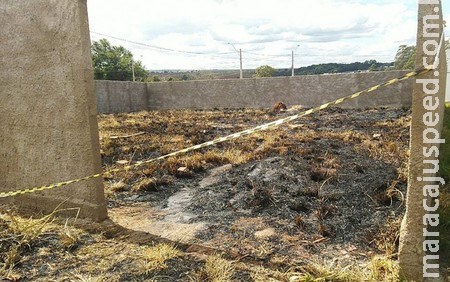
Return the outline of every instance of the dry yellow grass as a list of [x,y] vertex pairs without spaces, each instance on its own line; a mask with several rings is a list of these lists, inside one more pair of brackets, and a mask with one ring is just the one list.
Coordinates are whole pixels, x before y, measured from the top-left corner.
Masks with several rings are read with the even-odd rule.
[[134,185],[133,186],[133,190],[136,191],[150,191],[155,190],[158,184],[158,180],[157,179],[152,177],[153,178],[143,178],[140,180]]
[[218,255],[211,255],[206,258],[205,264],[204,268],[197,272],[195,276],[191,277],[191,281],[199,282],[203,281],[214,282],[227,282],[231,281],[234,274],[235,269],[233,263],[224,259]]
[[16,263],[20,262],[21,257],[20,252],[20,247],[22,247],[18,244],[13,244],[15,245],[10,246],[8,250],[6,252],[3,257],[3,266],[2,268],[5,273],[7,271],[5,270],[9,270],[13,269],[16,264]]
[[374,256],[366,266],[349,265],[344,267],[340,266],[327,264],[326,262],[310,262],[304,266],[296,270],[291,271],[287,273],[289,277],[288,282],[324,282],[328,281],[339,282],[358,282],[362,281],[379,282],[395,282],[399,281],[398,272],[398,262],[384,256]]
[[112,192],[119,192],[127,190],[127,185],[124,181],[120,180],[121,181],[113,182],[112,182],[107,185],[107,189]]
[[74,273],[72,277],[67,277],[68,279],[69,280],[73,282],[102,282],[107,281],[103,276],[103,275],[94,276],[87,274],[78,273]]
[[67,250],[70,250],[76,247],[80,242],[81,231],[77,229],[72,228],[68,225],[66,220],[66,223],[62,229],[59,229],[58,235],[59,239],[59,243]]
[[402,128],[409,128],[411,121],[411,117],[409,116],[405,116],[407,117],[401,117],[393,121],[379,121],[374,123],[374,126],[376,127],[385,128],[383,127],[397,128],[401,127]]
[[389,258],[395,255],[397,249],[396,242],[398,242],[401,222],[401,218],[396,219],[396,220],[386,223],[383,227],[378,230],[376,234],[370,235],[369,239],[370,243],[376,245],[377,249],[383,252],[386,258]]
[[153,247],[146,247],[142,250],[141,257],[142,261],[141,262],[141,272],[147,274],[153,271],[163,269],[167,267],[166,261],[172,259],[182,256],[182,252],[181,252],[173,246],[165,244],[159,244]]
[[[286,272],[282,272],[247,264],[233,262],[216,255],[206,256],[204,266],[199,269],[192,269],[189,275],[191,281],[211,281],[218,282],[233,281],[237,270],[244,270],[255,281],[280,281],[284,282],[323,281],[396,281],[397,264],[387,256],[377,256],[372,259],[365,269],[352,266],[346,267],[340,267],[328,265],[324,262],[308,262],[304,266]],[[128,270],[150,277],[154,271],[159,271],[168,268],[168,261],[177,258],[183,259],[184,254],[172,245],[160,244],[150,247],[140,247],[134,244],[129,244],[122,242],[101,239],[101,235],[88,245],[85,241],[76,254],[77,260],[83,262],[83,272],[67,272],[62,275],[70,281],[110,281],[105,274],[108,270],[118,265],[128,265]],[[60,225],[51,221],[52,216],[46,216],[40,219],[26,219],[15,215],[12,221],[2,214],[2,218],[6,218],[9,226],[14,226],[15,236],[36,240],[40,240],[42,232],[56,234],[60,245],[69,250],[81,241],[81,231],[66,224]],[[0,279],[18,280],[21,276],[14,273],[15,265],[22,260],[20,245],[13,245],[2,257],[3,262],[0,266]],[[39,255],[48,256],[54,251],[51,246],[39,249]],[[129,265],[129,259],[136,261],[137,265]]]
[[59,205],[53,212],[49,214],[37,219],[21,217],[11,212],[0,214],[0,237],[3,242],[0,246],[7,249],[1,254],[0,267],[0,279],[6,279],[9,281],[20,281],[20,275],[15,275],[14,270],[15,266],[23,260],[23,252],[32,245],[40,241],[44,234],[55,234],[59,238],[58,243],[68,249],[70,249],[78,243],[78,233],[74,230],[69,229],[66,223],[62,229],[58,224],[54,223],[55,216],[61,212],[67,211],[72,209],[59,209]]
[[253,155],[252,154],[247,152],[247,153],[242,151],[238,149],[227,149],[223,154],[224,159],[233,164],[242,164],[246,163],[253,158]]
[[38,219],[28,218],[24,218],[11,214],[10,213],[9,218],[10,222],[9,227],[10,232],[16,236],[21,238],[20,242],[27,243],[37,239],[40,235],[50,228],[52,227],[49,225],[53,222],[53,213]]
[[289,282],[320,282],[333,281],[337,282],[364,281],[364,275],[359,269],[349,266],[343,268],[336,266],[328,265],[324,262],[318,263],[314,263],[312,262],[289,274]]
[[398,274],[399,270],[398,266],[398,262],[384,256],[376,256],[371,259],[371,264],[370,262],[369,268],[371,272],[369,280],[371,281],[390,282],[396,282],[400,280]]

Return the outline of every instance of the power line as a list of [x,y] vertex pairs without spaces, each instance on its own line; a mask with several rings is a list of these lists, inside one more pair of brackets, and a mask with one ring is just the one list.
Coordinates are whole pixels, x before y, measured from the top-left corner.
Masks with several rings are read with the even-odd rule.
[[256,56],[269,57],[287,57],[292,55],[290,54],[261,54],[250,52],[246,51],[248,52],[244,52],[247,54],[256,55]]
[[[218,53],[189,51],[170,48],[139,42],[118,37],[94,31],[90,31],[91,34],[93,34],[121,41],[146,48],[161,52],[170,53],[175,53],[191,55],[200,56],[207,56],[211,58],[217,58],[229,60],[235,60],[235,57],[225,56],[220,55],[231,55],[235,52],[224,52]],[[277,58],[286,58],[291,56],[291,54],[265,54],[242,50],[242,53],[249,56],[245,56],[245,62],[259,62],[260,60],[264,60],[273,61]],[[308,58],[315,57],[321,57],[324,55],[318,54],[309,54],[305,57],[303,57],[304,60]],[[356,55],[352,55],[352,57],[369,57],[369,55],[358,54]],[[382,55],[381,57],[385,58],[390,57],[389,55]],[[261,59],[254,57],[261,57]],[[297,56],[302,54],[296,54]]]
[[188,54],[197,55],[222,55],[233,54],[232,52],[220,53],[215,53],[197,52],[182,50],[180,50],[169,48],[153,45],[148,44],[140,42],[133,41],[126,39],[121,38],[93,31],[89,31],[93,34],[96,34],[102,36],[108,37],[113,39],[130,43],[136,45],[141,46],[152,49],[162,51],[172,52]]
[[[209,52],[198,52],[182,50],[158,46],[144,43],[130,40],[97,32],[91,30],[90,33],[110,38],[121,41],[148,48],[155,50],[167,52],[172,52],[188,54],[193,55],[208,55],[212,56],[223,55],[229,55],[234,53],[232,52],[213,53]],[[289,54],[264,54],[251,52],[242,50],[246,54],[264,57],[286,57],[291,55]],[[232,59],[228,57],[224,57],[220,56],[221,58],[225,58]]]

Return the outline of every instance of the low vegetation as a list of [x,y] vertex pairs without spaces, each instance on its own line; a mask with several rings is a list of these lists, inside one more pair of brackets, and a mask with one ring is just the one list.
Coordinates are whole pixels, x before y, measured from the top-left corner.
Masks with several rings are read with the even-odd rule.
[[52,277],[58,281],[172,281],[178,275],[180,281],[208,281],[215,282],[238,281],[271,281],[294,282],[319,281],[375,281],[396,281],[396,262],[381,256],[374,256],[365,266],[350,266],[344,267],[334,266],[325,261],[313,262],[303,266],[284,269],[272,269],[225,258],[218,254],[205,255],[185,252],[182,247],[165,243],[158,243],[152,246],[128,242],[131,234],[125,236],[113,233],[105,234],[103,230],[108,230],[107,225],[97,231],[91,227],[84,225],[84,229],[79,229],[75,221],[65,224],[55,217],[59,210],[40,218],[23,218],[12,212],[0,214],[2,246],[1,244],[0,279],[4,281],[48,281]]
[[450,271],[450,156],[450,103],[447,102],[444,117],[444,122],[442,132],[442,137],[447,142],[440,145],[439,164],[439,175],[445,179],[446,185],[441,189],[439,199],[440,203],[439,212],[439,216],[440,248],[440,256],[449,269]]
[[[397,272],[398,231],[403,212],[406,183],[406,165],[408,157],[409,110],[361,110],[349,111],[331,109],[286,126],[204,149],[105,177],[106,194],[109,206],[115,208],[144,204],[146,209],[167,205],[167,198],[177,189],[198,183],[213,169],[225,165],[230,165],[234,172],[222,173],[222,183],[217,184],[217,190],[198,191],[200,195],[193,204],[204,208],[203,219],[214,216],[213,211],[233,210],[238,216],[225,224],[223,214],[218,214],[217,223],[196,239],[197,244],[163,239],[144,232],[124,228],[111,220],[101,224],[87,224],[77,219],[64,220],[55,218],[59,211],[40,218],[23,218],[3,207],[0,216],[0,280],[13,281],[278,281],[287,282],[324,281],[398,281]],[[178,150],[257,125],[275,118],[268,110],[176,111],[148,112],[99,116],[99,122],[103,165],[105,170],[117,168]],[[342,233],[341,229],[358,226],[358,213],[350,214],[343,219],[339,217],[359,201],[363,201],[361,209],[367,206],[376,207],[374,228],[362,231],[343,240],[338,236],[348,236],[349,231]],[[350,187],[351,181],[369,177],[370,183],[383,179],[372,192],[366,184],[357,189],[355,195],[344,194],[338,187]],[[272,181],[243,181],[246,174],[262,171],[261,178],[272,176],[276,166],[282,167],[281,173]],[[448,195],[441,193],[441,210],[442,222],[448,222]],[[233,194],[232,201],[224,197],[229,182],[240,194]],[[448,241],[449,225],[441,224],[442,239]],[[441,163],[445,171],[445,157],[447,147],[442,146]],[[295,179],[288,173],[291,167],[294,174],[302,177]],[[274,162],[273,168],[260,165]],[[241,203],[237,195],[247,195]],[[381,167],[373,171],[372,165]],[[288,187],[282,187],[287,183],[294,183]]]

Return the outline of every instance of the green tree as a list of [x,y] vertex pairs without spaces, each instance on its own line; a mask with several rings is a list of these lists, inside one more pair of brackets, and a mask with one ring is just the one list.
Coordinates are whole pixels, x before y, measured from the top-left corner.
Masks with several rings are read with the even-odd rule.
[[[394,69],[400,69],[398,70],[407,69],[414,69],[415,67],[416,47],[414,46],[400,45],[396,55],[394,65]],[[450,49],[450,39],[449,39],[445,41],[445,50]]]
[[161,80],[161,78],[157,75],[151,75],[144,79],[144,82],[160,82]]
[[264,65],[257,68],[253,77],[272,77],[276,72],[276,70],[272,67],[268,65]]
[[396,54],[394,64],[394,69],[400,70],[409,69],[414,69],[415,67],[415,61],[416,47],[414,46],[400,45]]
[[377,71],[378,69],[378,67],[376,63],[375,63],[371,64],[371,65],[368,70],[371,71]]
[[149,73],[143,66],[141,61],[134,60],[131,51],[121,46],[112,46],[107,39],[100,39],[99,41],[95,41],[92,43],[91,50],[95,79],[104,80],[110,80],[133,81],[133,67],[136,81],[142,81],[147,77]]

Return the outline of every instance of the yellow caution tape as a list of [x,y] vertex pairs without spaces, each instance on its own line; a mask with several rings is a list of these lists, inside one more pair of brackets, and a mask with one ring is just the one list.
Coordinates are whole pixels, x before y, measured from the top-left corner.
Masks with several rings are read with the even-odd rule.
[[432,70],[431,68],[422,68],[415,71],[408,73],[401,77],[390,80],[367,89],[316,107],[295,115],[290,116],[277,120],[249,129],[226,136],[222,137],[190,147],[174,152],[155,158],[154,158],[121,168],[114,169],[100,173],[76,179],[43,186],[36,187],[20,190],[0,193],[0,198],[15,196],[48,190],[100,177],[110,174],[129,170],[157,161],[166,159],[172,157],[227,141],[235,139],[261,131],[267,130],[295,120],[327,108],[331,106],[339,104],[345,101],[353,99],[376,90],[399,82],[428,72]]

